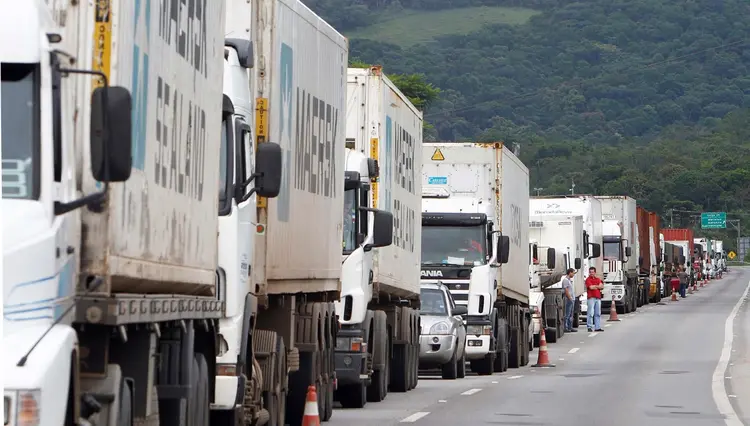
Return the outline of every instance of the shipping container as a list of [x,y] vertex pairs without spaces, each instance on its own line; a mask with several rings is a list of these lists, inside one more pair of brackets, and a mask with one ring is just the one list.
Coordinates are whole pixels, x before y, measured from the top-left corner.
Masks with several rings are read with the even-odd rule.
[[650,238],[652,234],[649,224],[649,218],[650,212],[639,206],[637,208],[637,223],[639,247],[639,256],[638,260],[641,274],[649,274],[651,270],[651,240]]
[[671,242],[687,242],[687,246],[689,247],[690,256],[694,255],[695,244],[694,239],[695,241],[694,232],[692,229],[680,228],[663,228],[661,231],[664,237],[664,241]]
[[285,294],[303,292],[340,291],[340,285],[343,220],[343,180],[345,164],[346,100],[346,73],[348,61],[347,39],[298,0],[272,0],[263,2],[264,8],[254,15],[261,30],[255,43],[261,56],[258,66],[268,66],[268,72],[258,74],[260,90],[268,90],[258,101],[259,108],[265,106],[264,102],[270,99],[269,117],[256,121],[256,134],[281,145],[283,158],[281,190],[277,198],[268,200],[267,223],[265,237],[265,276],[269,294]]
[[410,298],[419,294],[421,239],[421,204],[422,182],[419,175],[422,167],[422,135],[423,121],[421,113],[378,67],[365,68],[349,68],[347,80],[347,97],[346,142],[348,147],[363,153],[379,161],[380,178],[372,184],[372,207],[390,211],[394,217],[394,236],[392,245],[377,249],[373,261],[374,276],[373,281],[377,291],[400,297]]
[[653,212],[649,212],[649,223],[651,243],[651,251],[652,257],[655,257],[656,263],[657,265],[661,262],[662,256],[660,245],[659,237],[662,232],[662,230],[660,222],[660,218],[657,213]]
[[[81,48],[78,62],[82,67],[93,63],[93,68],[109,76],[109,85],[126,87],[132,95],[133,120],[132,137],[132,174],[127,182],[112,184],[103,212],[80,209],[84,228],[81,264],[82,274],[108,277],[100,290],[129,293],[166,293],[212,295],[216,278],[219,164],[221,132],[224,25],[224,1],[204,2],[202,7],[182,9],[184,20],[194,32],[194,48],[184,49],[177,22],[167,19],[168,27],[163,31],[153,30],[162,27],[161,16],[177,16],[179,4],[167,2],[162,14],[139,2],[102,2],[96,6],[112,9],[99,11],[82,33],[92,34],[96,41],[91,50]],[[95,193],[103,186],[89,173],[82,173],[83,193]],[[90,79],[81,97],[88,100],[91,90],[101,85],[96,77]],[[89,144],[83,144],[84,170],[91,170]],[[77,130],[82,141],[90,138],[88,125]],[[90,107],[88,102],[81,102],[80,115],[88,116]]]
[[498,284],[498,292],[505,296],[528,304],[528,272],[529,170],[510,150],[501,143],[426,143],[423,152],[422,183],[426,191],[446,191],[451,197],[443,199],[429,200],[434,202],[431,206],[446,205],[445,209],[430,207],[430,211],[453,211],[450,205],[460,198],[469,198],[476,199],[478,204],[485,204],[490,212],[491,220],[499,222],[497,229],[510,238],[510,254],[508,263],[501,266]]

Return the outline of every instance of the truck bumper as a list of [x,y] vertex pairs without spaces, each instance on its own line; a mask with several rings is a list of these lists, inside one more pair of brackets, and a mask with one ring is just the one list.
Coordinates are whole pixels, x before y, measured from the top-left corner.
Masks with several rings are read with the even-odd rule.
[[335,362],[335,369],[338,386],[342,386],[358,384],[369,381],[369,376],[364,373],[366,369],[366,353],[345,351],[336,351],[334,356]]
[[467,335],[465,351],[467,360],[471,360],[484,358],[490,351],[491,336],[485,335],[480,336],[472,335]]
[[419,358],[420,364],[441,365],[447,363],[451,358],[455,350],[455,336],[451,335],[420,335],[420,354]]
[[610,303],[614,299],[617,304],[622,303],[623,299],[625,295],[625,285],[619,284],[605,283],[605,287],[602,292],[602,303]]

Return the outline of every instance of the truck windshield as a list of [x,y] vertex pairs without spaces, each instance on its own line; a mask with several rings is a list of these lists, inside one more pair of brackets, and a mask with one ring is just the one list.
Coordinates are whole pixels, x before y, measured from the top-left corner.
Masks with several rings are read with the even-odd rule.
[[423,265],[435,265],[444,264],[448,265],[475,266],[485,264],[487,255],[485,230],[484,226],[422,226],[422,256],[421,261]]
[[350,253],[355,250],[357,242],[357,229],[356,222],[357,202],[356,189],[350,189],[345,191],[343,217],[344,221],[343,232],[343,253]]
[[0,138],[2,142],[2,198],[29,199],[37,199],[39,195],[39,181],[40,135],[41,131],[40,114],[39,68],[37,64],[2,63],[0,71],[1,79],[0,96],[2,100],[0,106],[2,113]]
[[447,315],[447,309],[445,297],[441,290],[433,289],[421,289],[420,294],[420,315],[428,315],[443,316]]
[[609,259],[620,260],[620,251],[621,245],[619,241],[611,242],[604,241],[602,250],[604,259]]

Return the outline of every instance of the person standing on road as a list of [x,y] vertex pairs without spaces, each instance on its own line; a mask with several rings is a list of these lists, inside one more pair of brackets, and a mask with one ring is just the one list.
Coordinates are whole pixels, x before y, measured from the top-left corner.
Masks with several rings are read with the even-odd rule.
[[602,295],[601,291],[604,287],[602,280],[596,276],[596,267],[590,267],[588,276],[585,283],[587,291],[587,328],[589,332],[595,331],[600,332],[604,330],[601,327],[601,301]]
[[564,322],[565,332],[577,332],[578,330],[573,327],[573,319],[575,300],[575,294],[572,280],[576,272],[574,268],[569,268],[562,280],[563,295],[565,303],[565,315]]
[[679,269],[678,276],[680,283],[679,291],[682,298],[686,298],[686,291],[688,284],[688,275],[684,266],[681,266]]

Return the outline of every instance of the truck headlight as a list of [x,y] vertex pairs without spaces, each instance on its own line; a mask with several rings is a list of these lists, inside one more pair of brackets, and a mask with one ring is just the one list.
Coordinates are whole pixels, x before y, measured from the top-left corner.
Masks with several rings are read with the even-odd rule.
[[438,322],[431,327],[430,330],[429,334],[438,335],[443,335],[450,334],[450,329],[449,325],[445,322]]
[[41,390],[12,390],[6,389],[4,397],[4,425],[13,424],[17,426],[38,426],[40,421]]
[[468,326],[467,327],[467,334],[472,335],[480,336],[481,335],[490,335],[493,328],[489,325],[470,325]]

